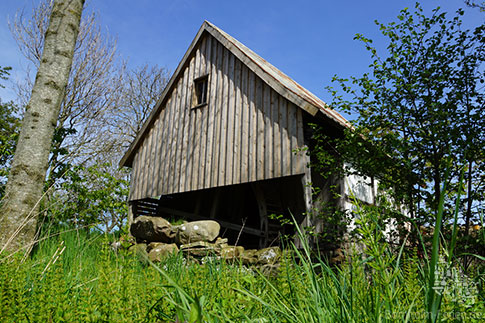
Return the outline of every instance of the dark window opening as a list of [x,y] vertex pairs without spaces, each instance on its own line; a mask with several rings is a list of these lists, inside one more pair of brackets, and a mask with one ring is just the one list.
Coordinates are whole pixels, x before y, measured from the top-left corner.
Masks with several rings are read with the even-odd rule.
[[195,107],[197,107],[208,104],[207,103],[208,82],[208,75],[201,77],[194,80],[195,94]]

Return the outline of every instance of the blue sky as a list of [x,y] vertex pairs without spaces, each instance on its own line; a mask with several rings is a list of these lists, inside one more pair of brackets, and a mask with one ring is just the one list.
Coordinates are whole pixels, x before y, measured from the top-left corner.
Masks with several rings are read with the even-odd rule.
[[[325,101],[330,101],[329,96],[324,87],[330,85],[332,76],[336,74],[340,76],[360,75],[368,70],[369,56],[361,43],[353,40],[355,34],[360,33],[372,39],[378,48],[384,49],[386,44],[374,22],[376,19],[384,23],[395,21],[400,10],[405,7],[413,8],[415,1],[391,0],[308,1],[304,0],[251,1],[172,0],[87,0],[86,11],[97,11],[101,27],[118,39],[118,52],[132,67],[146,63],[159,65],[174,70],[204,20],[210,21],[240,41]],[[13,17],[17,10],[24,8],[28,13],[35,0],[1,0],[0,5],[0,66],[10,66],[14,68],[12,79],[21,78],[28,65],[18,50],[9,32],[7,21]],[[451,14],[461,7],[465,7],[463,0],[428,0],[421,3],[426,13],[430,13],[432,8],[439,6],[445,11]],[[469,27],[483,23],[485,15],[476,9],[466,9],[464,24]],[[10,89],[0,89],[0,97],[3,101],[15,98]]]

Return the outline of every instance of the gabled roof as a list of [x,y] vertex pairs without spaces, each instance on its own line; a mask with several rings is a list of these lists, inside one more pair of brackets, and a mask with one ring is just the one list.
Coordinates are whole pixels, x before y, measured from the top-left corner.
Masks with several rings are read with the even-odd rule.
[[345,127],[350,127],[349,122],[337,112],[329,108],[324,102],[258,55],[241,43],[208,21],[205,21],[202,25],[171,78],[169,82],[148,118],[120,162],[120,166],[131,166],[136,149],[152,125],[176,83],[180,73],[188,63],[188,61],[204,33],[208,33],[217,40],[230,51],[252,71],[282,96],[301,108],[314,117],[319,112],[339,125]]

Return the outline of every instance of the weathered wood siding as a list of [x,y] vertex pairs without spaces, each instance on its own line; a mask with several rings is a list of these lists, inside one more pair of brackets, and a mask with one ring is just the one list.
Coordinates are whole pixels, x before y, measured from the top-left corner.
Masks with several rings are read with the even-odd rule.
[[[189,60],[150,130],[139,146],[133,160],[132,181],[130,200],[201,189],[299,174],[303,174],[307,159],[304,153],[295,154],[295,150],[304,147],[302,110],[281,96],[271,88],[212,36],[206,34],[201,40]],[[209,74],[208,105],[193,109],[194,79]]]

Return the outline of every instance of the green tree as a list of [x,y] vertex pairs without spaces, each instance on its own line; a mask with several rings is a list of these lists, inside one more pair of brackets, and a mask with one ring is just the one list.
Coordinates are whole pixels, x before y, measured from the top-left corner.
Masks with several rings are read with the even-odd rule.
[[54,232],[61,227],[73,227],[89,229],[96,227],[109,233],[116,229],[121,229],[125,222],[128,210],[127,201],[129,186],[128,175],[127,171],[121,171],[113,174],[110,163],[93,165],[88,167],[76,166],[70,167],[63,176],[64,180],[56,183],[56,187],[51,203],[56,207],[50,207],[45,214],[44,222],[45,220],[47,225],[44,230],[48,230],[54,228]]
[[372,45],[372,40],[359,34],[354,38],[363,42],[372,59],[369,73],[349,79],[334,78],[343,91],[344,95],[330,88],[333,98],[332,107],[357,115],[353,131],[347,131],[341,138],[333,140],[317,129],[315,137],[318,143],[315,152],[316,164],[323,172],[336,163],[344,161],[356,170],[361,174],[375,176],[383,187],[390,190],[396,199],[408,207],[412,217],[430,223],[439,202],[440,190],[447,168],[452,167],[447,200],[452,202],[460,170],[464,167],[467,173],[466,182],[468,190],[462,214],[467,224],[478,215],[473,211],[478,202],[484,201],[485,157],[483,149],[485,145],[485,104],[483,62],[485,51],[484,24],[471,30],[463,29],[461,17],[465,13],[461,9],[450,19],[437,7],[428,18],[417,3],[414,13],[407,9],[401,10],[397,21],[386,25],[375,21],[382,33],[388,40],[387,52],[383,55]]

